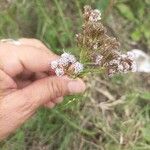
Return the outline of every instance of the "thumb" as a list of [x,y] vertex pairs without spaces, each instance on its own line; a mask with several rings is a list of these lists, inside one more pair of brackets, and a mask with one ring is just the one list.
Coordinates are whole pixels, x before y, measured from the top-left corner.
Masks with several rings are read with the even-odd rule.
[[80,79],[74,80],[70,79],[67,77],[47,77],[49,78],[42,79],[34,82],[34,83],[27,87],[21,90],[16,91],[6,97],[5,96],[5,100],[1,101],[0,110],[0,139],[1,139],[7,136],[12,132],[15,130],[22,124],[30,117],[34,114],[37,108],[45,103],[49,100],[50,100],[69,94],[74,94],[82,92],[85,90],[85,86],[84,82]]
[[50,77],[39,80],[35,82],[29,86],[25,88],[20,91],[23,96],[24,94],[24,98],[28,101],[28,100],[32,102],[37,103],[37,105],[41,105],[50,100],[70,94],[75,94],[79,93],[84,92],[85,88],[86,88],[84,82],[80,79],[69,79],[71,78],[64,76],[66,77],[59,77],[53,76],[55,77]]

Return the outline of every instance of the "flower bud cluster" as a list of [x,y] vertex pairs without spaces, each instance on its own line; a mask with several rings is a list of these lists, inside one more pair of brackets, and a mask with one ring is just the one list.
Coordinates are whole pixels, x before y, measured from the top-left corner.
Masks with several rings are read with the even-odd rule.
[[126,53],[128,54],[122,54],[121,56],[121,54],[116,58],[112,60],[109,62],[107,68],[108,66],[108,74],[109,76],[113,76],[114,74],[121,73],[126,73],[130,71],[133,72],[135,72],[137,68],[136,69],[136,64],[134,60],[134,53],[129,51],[129,52]]
[[84,16],[85,20],[88,20],[92,22],[96,22],[100,20],[101,20],[101,12],[97,9],[91,10],[93,9],[89,6],[85,6],[84,12]]
[[102,55],[98,55],[97,57],[96,55],[95,61],[96,65],[101,65],[102,63],[103,56]]
[[91,11],[91,13],[89,17],[89,21],[93,22],[97,22],[97,21],[101,20],[101,14],[99,10],[98,9],[94,9],[96,10]]
[[58,76],[62,76],[66,74],[69,75],[79,75],[85,68],[85,73],[89,71],[94,73],[94,68],[96,73],[98,69],[99,71],[100,69],[105,70],[107,75],[112,76],[115,74],[120,73],[126,73],[129,71],[135,72],[136,70],[136,65],[134,59],[134,54],[131,52],[127,52],[127,54],[122,54],[119,52],[119,48],[120,44],[117,39],[108,35],[106,30],[104,26],[101,22],[101,13],[99,10],[95,9],[94,10],[89,6],[85,6],[84,8],[84,12],[83,16],[84,20],[84,23],[82,27],[82,31],[78,34],[76,34],[76,38],[78,47],[81,51],[80,56],[80,58],[84,64],[84,65],[77,61],[75,56],[71,54],[64,52],[59,59],[51,62],[51,68],[56,72],[54,73]]
[[[129,71],[136,71],[136,65],[134,59],[134,54],[131,52],[127,52],[127,54],[122,54],[119,52],[119,48],[120,44],[117,39],[108,35],[106,29],[102,23],[101,22],[101,14],[99,10],[95,9],[94,10],[89,6],[85,6],[83,15],[84,23],[82,27],[82,31],[78,34],[76,34],[76,38],[78,47],[81,49],[82,56],[85,57],[81,60],[85,59],[85,63],[89,64],[89,68],[92,64],[93,69],[95,67],[97,71],[97,67],[103,67],[106,71],[109,76],[111,76],[117,73],[125,73]],[[87,62],[88,59],[88,63]]]
[[[50,65],[51,67],[54,71],[57,77],[58,76],[62,76],[68,73],[69,72],[69,73],[71,72],[76,75],[81,73],[83,70],[84,69],[83,64],[82,64],[76,60],[76,57],[74,55],[64,52],[59,59],[52,61]],[[70,70],[69,68],[70,68],[72,69]],[[69,70],[71,71],[67,71]]]

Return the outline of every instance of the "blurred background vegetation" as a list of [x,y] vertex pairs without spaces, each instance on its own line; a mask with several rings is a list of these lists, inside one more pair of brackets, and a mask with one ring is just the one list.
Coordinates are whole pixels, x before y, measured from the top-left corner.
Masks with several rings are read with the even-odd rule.
[[[0,150],[85,150],[150,150],[150,74],[136,73],[135,74],[121,75],[117,75],[110,79],[100,75],[95,75],[87,77],[87,91],[84,95],[72,96],[66,98],[62,104],[51,110],[42,108],[25,124],[13,135],[8,139],[0,143]],[[63,48],[75,54],[78,52],[75,42],[74,37],[77,32],[80,31],[82,23],[82,13],[83,7],[87,4],[102,11],[103,22],[107,28],[109,33],[119,39],[122,51],[126,51],[135,48],[141,49],[150,55],[150,0],[0,0],[0,38],[11,38],[16,39],[22,37],[37,38],[43,41],[50,49],[59,54],[61,53]]]

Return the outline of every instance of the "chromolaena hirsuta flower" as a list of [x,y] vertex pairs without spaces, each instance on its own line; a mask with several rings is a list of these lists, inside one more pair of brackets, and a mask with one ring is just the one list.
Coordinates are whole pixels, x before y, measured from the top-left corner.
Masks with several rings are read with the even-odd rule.
[[85,74],[89,72],[95,73],[102,70],[109,76],[113,76],[114,74],[121,73],[126,73],[129,71],[136,71],[136,65],[134,61],[134,54],[131,52],[127,52],[127,54],[122,54],[119,50],[120,44],[117,39],[108,35],[106,29],[102,23],[101,20],[101,13],[99,10],[95,9],[94,10],[89,6],[85,6],[84,9],[83,18],[84,22],[80,33],[76,34],[76,38],[78,49],[80,50],[79,61],[77,61],[76,57],[70,53],[64,52],[59,59],[52,62],[51,63],[51,68],[55,71],[56,75],[61,76],[67,74],[72,74],[77,76],[81,74]]

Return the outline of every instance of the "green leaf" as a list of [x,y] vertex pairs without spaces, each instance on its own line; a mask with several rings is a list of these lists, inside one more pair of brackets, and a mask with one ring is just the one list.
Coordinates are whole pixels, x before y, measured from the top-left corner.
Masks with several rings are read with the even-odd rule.
[[150,20],[148,20],[148,21],[144,23],[141,27],[141,29],[144,35],[147,39],[150,39],[150,33],[149,26],[149,22]]
[[131,21],[134,20],[135,20],[134,14],[133,13],[130,8],[131,7],[129,7],[126,5],[122,3],[121,3],[117,5],[117,9],[118,9],[122,16]]
[[139,28],[137,28],[132,32],[131,37],[134,41],[139,41],[141,39],[142,35],[142,34]]

